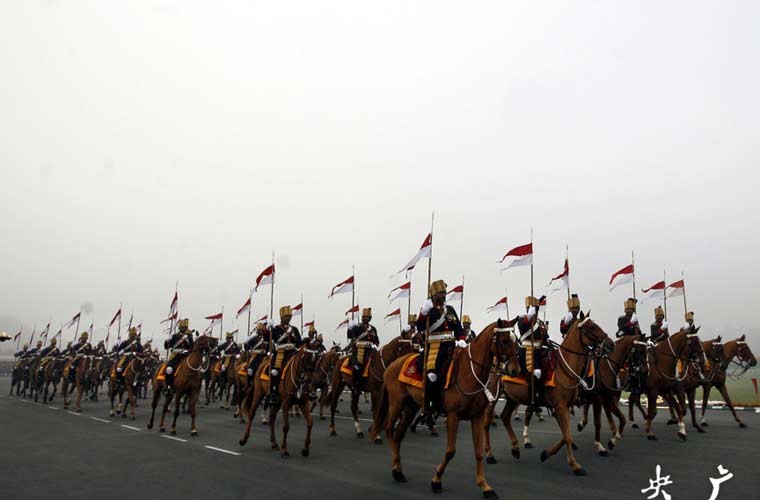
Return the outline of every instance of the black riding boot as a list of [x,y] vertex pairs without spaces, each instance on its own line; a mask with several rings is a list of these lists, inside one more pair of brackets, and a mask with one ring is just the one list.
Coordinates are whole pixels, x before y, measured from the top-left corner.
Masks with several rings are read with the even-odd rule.
[[278,406],[281,402],[281,398],[279,392],[280,370],[273,370],[271,371],[275,371],[278,373],[275,375],[270,373],[270,392],[268,400],[270,406]]

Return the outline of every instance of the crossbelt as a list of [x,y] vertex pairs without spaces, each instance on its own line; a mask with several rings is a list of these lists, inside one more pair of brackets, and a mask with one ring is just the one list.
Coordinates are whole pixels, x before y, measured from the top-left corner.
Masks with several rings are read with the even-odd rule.
[[454,336],[453,332],[444,332],[440,333],[434,334],[429,334],[428,340],[432,341],[437,341],[454,340]]

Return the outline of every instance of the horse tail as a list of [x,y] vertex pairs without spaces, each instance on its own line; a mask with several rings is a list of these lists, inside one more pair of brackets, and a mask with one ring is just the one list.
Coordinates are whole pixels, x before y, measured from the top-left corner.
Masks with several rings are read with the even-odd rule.
[[241,410],[245,418],[249,418],[250,411],[253,400],[255,389],[254,391],[255,385],[255,377],[249,385],[244,398],[241,404]]
[[382,384],[380,392],[380,400],[373,419],[372,430],[376,435],[381,433],[380,432],[385,428],[389,410],[389,395],[385,383]]

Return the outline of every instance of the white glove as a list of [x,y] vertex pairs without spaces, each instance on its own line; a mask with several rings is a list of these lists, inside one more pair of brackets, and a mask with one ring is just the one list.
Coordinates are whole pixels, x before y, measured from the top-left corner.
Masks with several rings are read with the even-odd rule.
[[565,324],[569,324],[572,320],[572,313],[568,312],[563,320]]
[[535,316],[536,312],[536,311],[534,307],[530,307],[527,312],[527,317],[529,321],[531,319]]
[[460,339],[455,342],[456,347],[465,348],[467,345],[467,343],[463,340]]
[[682,329],[685,330],[690,330],[691,326],[687,321],[683,326]]
[[668,329],[668,325],[666,321],[663,321],[661,328],[662,330],[666,330]]
[[348,326],[349,329],[359,324],[359,320],[355,319],[353,319],[349,321]]
[[534,369],[533,373],[534,377],[535,377],[539,379],[541,378],[542,373],[541,369]]
[[421,313],[422,315],[426,315],[434,308],[432,300],[428,299],[423,303],[423,304],[421,308]]
[[636,314],[634,313],[630,321],[633,324],[638,324],[638,318]]

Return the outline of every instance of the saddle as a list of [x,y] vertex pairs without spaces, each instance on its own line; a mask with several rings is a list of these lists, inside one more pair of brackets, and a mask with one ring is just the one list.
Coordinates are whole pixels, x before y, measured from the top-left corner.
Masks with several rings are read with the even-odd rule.
[[[415,387],[422,390],[424,386],[423,372],[425,371],[419,369],[419,358],[423,355],[419,354],[410,354],[404,360],[401,369],[397,378],[402,383]],[[443,388],[447,389],[451,383],[454,365],[450,360],[444,368],[446,375],[446,379]]]
[[[350,361],[352,356],[347,356],[342,359],[340,369],[341,373],[350,376],[354,375],[352,370]],[[362,372],[362,378],[368,378],[371,355],[364,360],[364,368]]]

